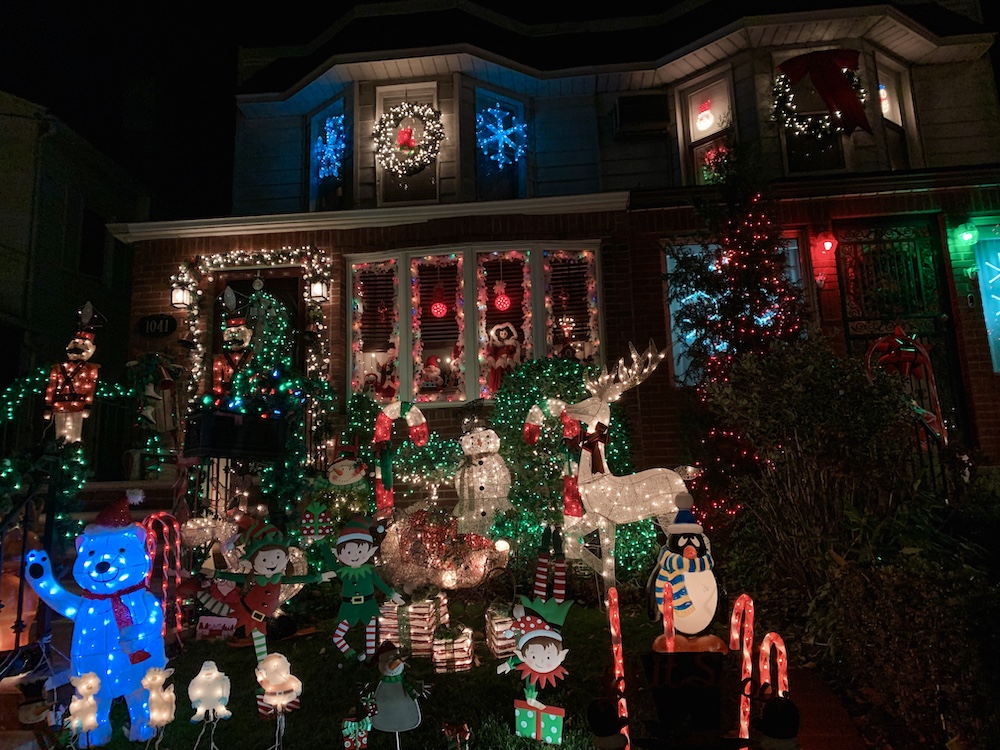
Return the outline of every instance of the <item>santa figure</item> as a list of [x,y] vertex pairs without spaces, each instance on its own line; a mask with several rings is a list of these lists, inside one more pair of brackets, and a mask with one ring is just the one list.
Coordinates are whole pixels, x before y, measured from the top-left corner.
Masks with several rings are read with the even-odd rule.
[[[99,366],[89,362],[95,351],[93,330],[85,325],[73,338],[66,347],[66,360],[56,365],[51,369],[45,396],[46,409],[44,415],[46,419],[54,418],[56,435],[67,443],[74,443],[81,440],[83,420],[89,416],[95,393]],[[89,302],[84,307],[90,311],[88,318],[94,314]]]

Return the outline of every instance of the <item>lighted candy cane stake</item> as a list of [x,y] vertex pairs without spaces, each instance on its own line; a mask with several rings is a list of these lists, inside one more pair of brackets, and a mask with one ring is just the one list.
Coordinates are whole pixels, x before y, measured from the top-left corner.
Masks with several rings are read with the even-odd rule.
[[395,401],[386,405],[376,419],[373,443],[376,447],[377,462],[376,467],[376,497],[377,515],[382,518],[389,514],[394,506],[394,497],[392,489],[392,479],[391,462],[393,453],[389,446],[391,438],[393,421],[402,418],[407,422],[410,439],[418,448],[427,444],[429,437],[429,429],[424,416],[420,410],[411,403]]
[[625,725],[620,731],[626,738],[625,750],[630,750],[630,738],[628,724],[628,712],[625,694],[625,684],[624,661],[618,595],[615,587],[611,587],[608,591],[608,612],[613,652],[614,666],[615,690],[619,691],[618,706],[618,715],[626,721]]
[[664,595],[663,608],[663,629],[666,649],[666,653],[673,653],[675,650],[675,638],[672,585],[667,581],[664,585],[663,597]]
[[[175,590],[174,604],[175,634],[179,642],[182,625],[180,597],[175,592],[181,580],[180,539],[180,527],[176,518],[164,510],[147,516],[142,523],[146,531],[146,544],[147,552],[151,560],[155,560],[157,544],[156,529],[159,525],[163,542],[162,569],[162,603],[164,614],[162,632],[165,637],[168,594],[168,585],[170,577],[170,559],[173,558]],[[152,578],[152,565],[146,578],[147,588]]]
[[747,594],[741,594],[735,603],[730,622],[730,649],[734,650],[741,645],[741,630],[742,632],[742,650],[741,663],[742,669],[741,682],[742,688],[740,706],[740,739],[749,739],[750,699],[753,663],[752,652],[754,633],[754,606],[752,598]]
[[777,675],[777,697],[786,697],[788,692],[788,678],[787,651],[782,637],[774,632],[769,632],[762,641],[759,652],[759,685],[762,693],[774,688],[771,682],[770,663],[770,656],[773,645],[776,653],[775,664]]

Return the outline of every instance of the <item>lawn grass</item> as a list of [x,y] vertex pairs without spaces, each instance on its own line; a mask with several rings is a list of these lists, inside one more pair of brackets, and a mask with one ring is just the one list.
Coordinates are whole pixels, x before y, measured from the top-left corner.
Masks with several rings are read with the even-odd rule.
[[[513,736],[513,700],[522,698],[522,681],[514,674],[496,675],[497,664],[482,639],[484,603],[480,597],[451,595],[451,623],[461,622],[476,630],[476,664],[469,672],[435,675],[429,659],[415,658],[409,662],[408,676],[433,684],[430,697],[420,700],[423,719],[419,728],[399,735],[402,748],[446,748],[440,723],[467,723],[472,730],[472,748],[495,750],[539,748],[541,743]],[[285,654],[304,686],[300,709],[287,715],[283,746],[289,750],[342,747],[341,721],[356,704],[363,684],[378,677],[373,667],[346,663],[329,639],[335,623],[332,619],[317,621],[317,633],[270,643],[270,650]],[[206,660],[213,660],[232,680],[231,719],[219,723],[215,737],[218,749],[263,750],[273,745],[275,722],[258,718],[255,700],[254,653],[252,647],[236,648],[223,642],[189,640],[169,665],[176,670],[172,679],[177,697],[176,720],[165,728],[161,750],[193,748],[203,725],[188,723],[192,713],[186,687]],[[612,670],[612,654],[606,613],[593,606],[575,606],[570,612],[563,633],[569,652],[565,665],[570,675],[556,687],[540,691],[542,702],[567,709],[563,747],[573,750],[593,747],[585,716],[587,704],[601,694]],[[652,702],[639,666],[639,655],[648,651],[661,626],[649,622],[644,610],[637,603],[641,596],[623,596],[622,625],[633,736],[642,736],[644,722],[655,717]],[[135,748],[118,729],[126,723],[125,707],[116,705],[112,717],[117,733],[108,748]],[[368,746],[373,750],[396,748],[394,735],[372,731]],[[347,638],[357,641],[364,633],[356,627]],[[208,748],[206,732],[200,747]],[[735,661],[726,670],[735,671]]]

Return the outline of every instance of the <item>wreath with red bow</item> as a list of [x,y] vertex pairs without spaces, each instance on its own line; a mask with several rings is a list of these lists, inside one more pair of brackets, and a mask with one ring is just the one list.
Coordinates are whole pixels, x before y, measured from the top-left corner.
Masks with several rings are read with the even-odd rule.
[[376,161],[381,168],[402,177],[417,174],[436,160],[445,134],[440,112],[425,104],[404,102],[389,110],[379,118],[373,129]]

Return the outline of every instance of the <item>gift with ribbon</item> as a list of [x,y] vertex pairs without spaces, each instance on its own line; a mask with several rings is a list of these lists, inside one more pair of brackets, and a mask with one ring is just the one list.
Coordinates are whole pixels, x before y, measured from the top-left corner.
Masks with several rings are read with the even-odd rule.
[[487,646],[496,659],[506,659],[513,655],[516,645],[516,641],[513,635],[506,635],[512,632],[514,622],[510,605],[498,602],[490,605],[485,614],[485,629]]
[[380,606],[379,631],[381,639],[391,641],[399,647],[401,651],[408,651],[413,656],[432,657],[434,630],[441,625],[448,625],[450,621],[447,596],[441,591],[431,595],[415,594],[410,604],[397,606],[387,602]]
[[458,623],[455,626],[442,625],[435,630],[432,648],[432,662],[435,673],[458,672],[471,670],[473,659],[473,648],[472,629]]

